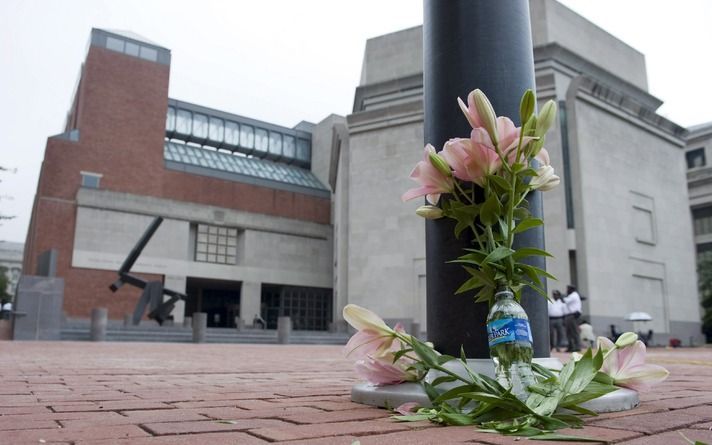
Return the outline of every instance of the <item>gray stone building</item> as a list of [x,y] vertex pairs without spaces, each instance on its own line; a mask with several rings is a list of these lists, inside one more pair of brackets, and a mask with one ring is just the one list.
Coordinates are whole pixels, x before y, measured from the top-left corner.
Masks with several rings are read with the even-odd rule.
[[0,267],[5,268],[8,279],[8,287],[6,290],[10,295],[14,295],[22,270],[22,262],[24,247],[23,243],[4,241],[0,241]]
[[[700,339],[700,311],[697,297],[693,234],[689,214],[684,150],[686,130],[655,113],[662,101],[648,93],[645,56],[554,0],[531,0],[531,11],[537,90],[540,105],[551,98],[560,105],[560,120],[546,141],[553,165],[563,180],[560,187],[544,195],[547,249],[556,256],[546,266],[560,281],[547,283],[550,291],[574,282],[587,298],[583,309],[598,334],[607,334],[612,324],[619,329],[654,330],[654,343],[665,344],[668,337]],[[318,124],[315,155],[327,158],[315,163],[327,166],[319,177],[333,187],[334,263],[334,292],[336,310],[349,302],[369,307],[388,319],[410,319],[425,327],[425,275],[424,222],[413,213],[420,202],[401,203],[400,195],[412,185],[407,175],[422,155],[423,137],[422,70],[422,27],[416,27],[367,40],[360,83],[356,89],[353,112],[343,120],[333,116]],[[635,311],[648,312],[654,320],[638,327],[624,320],[625,314]],[[331,141],[325,127],[332,127]]]
[[696,249],[699,260],[703,258],[712,256],[712,166],[707,159],[712,159],[712,122],[691,127],[687,136],[686,159],[688,171],[687,175],[690,199],[690,206],[692,211]]

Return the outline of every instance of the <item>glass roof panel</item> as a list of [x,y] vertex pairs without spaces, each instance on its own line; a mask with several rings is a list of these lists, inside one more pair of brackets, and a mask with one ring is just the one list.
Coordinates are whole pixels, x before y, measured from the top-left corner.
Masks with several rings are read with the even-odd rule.
[[324,191],[329,191],[316,177],[311,171],[297,166],[289,165],[252,157],[238,156],[234,154],[206,149],[198,146],[166,141],[164,148],[164,159],[184,164],[259,178],[282,183]]

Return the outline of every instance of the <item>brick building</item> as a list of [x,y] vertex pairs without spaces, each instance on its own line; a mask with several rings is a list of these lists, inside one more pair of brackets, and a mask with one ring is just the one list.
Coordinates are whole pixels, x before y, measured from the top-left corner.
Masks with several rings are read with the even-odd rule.
[[209,312],[209,326],[234,326],[238,314],[250,325],[258,313],[274,325],[278,314],[292,315],[296,329],[325,329],[332,318],[331,287],[330,191],[311,173],[312,124],[303,122],[291,129],[168,98],[171,51],[130,33],[94,29],[68,116],[65,132],[48,139],[26,244],[23,269],[30,274],[37,269],[38,256],[49,249],[58,250],[57,275],[65,279],[64,310],[67,317],[86,318],[93,307],[108,307],[111,319],[133,311],[140,291],[125,285],[114,295],[107,286],[116,279],[116,270],[155,215],[166,219],[132,270],[146,278],[162,280],[165,286],[188,294],[187,307],[177,306],[174,312],[175,322],[197,310]]

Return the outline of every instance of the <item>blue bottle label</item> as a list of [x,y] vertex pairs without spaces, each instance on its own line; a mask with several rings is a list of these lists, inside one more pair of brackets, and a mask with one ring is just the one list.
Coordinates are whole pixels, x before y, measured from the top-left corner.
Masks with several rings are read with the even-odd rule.
[[501,343],[505,343],[521,341],[532,343],[533,341],[530,326],[528,320],[517,318],[507,318],[490,321],[492,322],[487,323],[488,341],[490,347]]

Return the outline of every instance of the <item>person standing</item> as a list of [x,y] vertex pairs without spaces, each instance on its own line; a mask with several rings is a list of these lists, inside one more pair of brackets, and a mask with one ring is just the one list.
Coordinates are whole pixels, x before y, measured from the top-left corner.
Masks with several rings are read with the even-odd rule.
[[567,352],[573,352],[580,351],[580,337],[577,320],[581,315],[581,298],[575,287],[572,285],[567,285],[567,295],[562,299],[566,306],[566,310],[564,320],[564,324],[568,341],[568,345]]
[[560,347],[564,342],[565,337],[564,318],[566,307],[562,300],[562,296],[560,291],[554,290],[552,294],[553,296],[553,301],[548,301],[548,313],[549,317],[550,347],[560,353]]

